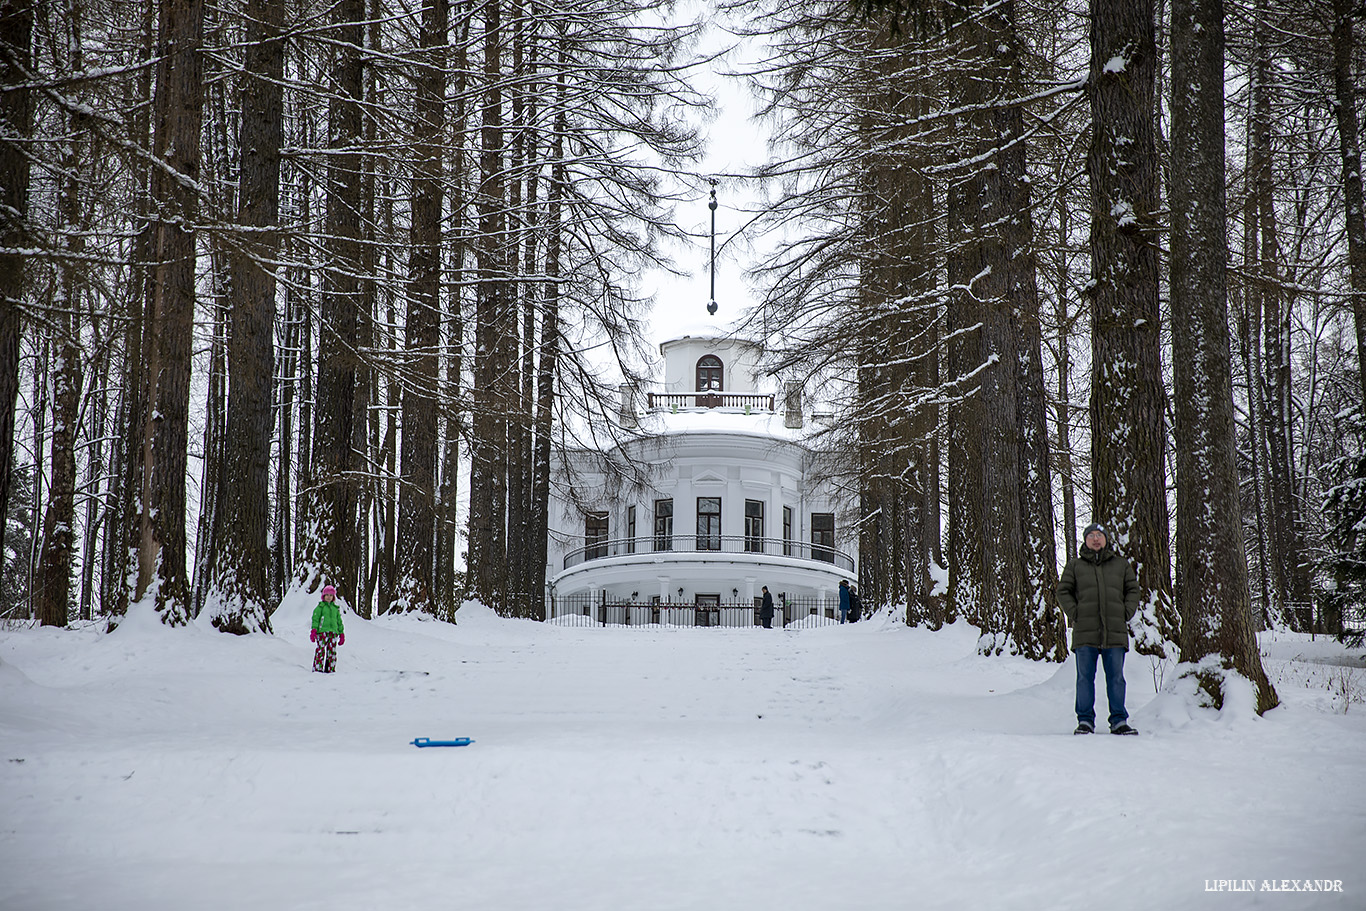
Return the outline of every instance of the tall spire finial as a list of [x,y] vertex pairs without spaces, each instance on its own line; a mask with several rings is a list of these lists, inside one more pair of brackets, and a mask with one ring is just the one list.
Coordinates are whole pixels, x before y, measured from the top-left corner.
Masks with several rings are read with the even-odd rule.
[[710,269],[710,299],[707,309],[709,315],[715,315],[718,309],[715,297],[715,262],[716,246],[715,242],[716,224],[716,210],[718,205],[716,197],[715,180],[710,180],[711,188],[708,206],[711,212],[711,236],[710,240],[711,246]]

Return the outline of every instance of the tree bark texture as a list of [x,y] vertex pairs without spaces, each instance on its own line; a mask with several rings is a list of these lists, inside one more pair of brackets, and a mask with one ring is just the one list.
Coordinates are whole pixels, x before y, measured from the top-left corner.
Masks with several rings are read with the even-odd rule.
[[[1017,104],[1000,109],[1002,148],[999,155],[1004,209],[1000,221],[1007,264],[1006,306],[1011,316],[1016,347],[1016,396],[1018,439],[1017,472],[1020,499],[1019,510],[1023,569],[1021,598],[1016,602],[1009,627],[1012,651],[1035,660],[1064,661],[1067,653],[1065,624],[1055,596],[1058,578],[1054,511],[1042,352],[1042,334],[1031,193],[1027,164],[1023,111]],[[1006,49],[1002,65],[1008,76],[1007,86],[1022,86],[1021,45],[1015,22],[1014,2],[1001,6],[1002,39],[996,47]]]
[[1264,526],[1273,606],[1302,628],[1309,599],[1309,567],[1305,559],[1293,446],[1293,406],[1291,380],[1291,295],[1283,290],[1274,191],[1272,132],[1272,89],[1271,61],[1260,23],[1254,26],[1251,121],[1248,128],[1248,205],[1245,217],[1245,256],[1251,260],[1246,279],[1251,312],[1261,314],[1262,365],[1258,375],[1262,385],[1254,400],[1265,446],[1264,464],[1269,507]]
[[950,296],[957,299],[960,329],[976,326],[977,360],[958,360],[957,374],[978,370],[978,421],[965,423],[964,433],[979,438],[966,450],[972,454],[964,466],[981,507],[979,528],[964,533],[980,540],[981,560],[967,566],[968,575],[976,575],[980,600],[977,624],[983,633],[978,651],[995,655],[1011,649],[1012,624],[1026,597],[1020,490],[1017,379],[1018,361],[1016,327],[1010,296],[1011,262],[1005,223],[1011,218],[1012,191],[1005,186],[1002,157],[1009,122],[1000,97],[1008,70],[1007,55],[1010,44],[1010,5],[977,8],[963,27],[963,68],[958,77],[964,114],[963,147],[972,163],[958,176],[959,221],[950,225],[957,276],[950,274]]
[[203,0],[164,0],[160,9],[156,86],[153,108],[153,165],[150,177],[152,212],[148,302],[143,335],[145,412],[143,416],[142,509],[137,598],[154,589],[155,607],[165,624],[179,626],[190,620],[189,585],[186,569],[186,474],[193,322],[196,303],[194,226],[197,218],[203,95],[202,45],[204,17]]
[[72,137],[62,158],[62,190],[58,205],[60,226],[64,231],[63,245],[70,260],[59,267],[53,344],[57,355],[51,370],[53,427],[50,443],[50,492],[43,529],[43,539],[35,597],[37,613],[43,625],[65,627],[71,619],[71,578],[76,546],[75,527],[75,501],[77,478],[76,449],[83,379],[82,356],[79,341],[80,322],[76,317],[81,305],[75,266],[84,248],[84,226],[80,224],[81,199],[78,156],[89,151],[88,137],[80,137],[75,125],[67,122]]
[[328,115],[328,155],[323,276],[316,364],[316,404],[313,412],[310,496],[304,523],[303,557],[296,571],[302,583],[316,587],[328,582],[337,586],[340,600],[356,600],[357,554],[354,546],[358,495],[354,476],[355,404],[358,394],[358,330],[362,288],[355,265],[361,261],[361,221],[359,204],[362,198],[361,111],[363,73],[362,54],[364,0],[342,0],[334,7],[331,34],[335,42]]
[[[16,431],[15,414],[20,382],[21,303],[24,295],[24,258],[16,253],[0,252],[0,555],[7,521]],[[32,117],[29,78],[32,55],[33,10],[32,0],[5,0],[0,3],[0,88],[0,131],[17,137],[30,135]],[[21,249],[26,238],[30,180],[30,159],[16,142],[0,142],[0,201],[0,248]]]
[[1361,15],[1360,3],[1353,0],[1333,0],[1332,46],[1335,111],[1341,149],[1352,312],[1354,317],[1359,378],[1366,401],[1366,195],[1363,191],[1362,160],[1356,99],[1359,77],[1353,75],[1352,64],[1355,53],[1354,17]]
[[441,226],[443,209],[442,162],[445,119],[445,47],[449,22],[448,0],[427,0],[423,7],[420,40],[423,57],[417,82],[415,162],[414,166],[408,298],[405,325],[406,367],[402,407],[401,482],[395,557],[397,576],[393,607],[435,614],[434,562],[437,468],[437,418],[434,392],[438,384],[441,305]]
[[903,603],[908,624],[942,624],[942,608],[935,600],[931,572],[939,531],[931,500],[938,500],[937,476],[932,469],[938,408],[935,402],[938,311],[932,292],[936,276],[935,264],[933,186],[924,169],[930,163],[918,118],[928,111],[929,101],[920,89],[925,65],[914,42],[881,17],[874,24],[874,59],[868,75],[863,130],[868,160],[865,192],[864,313],[858,322],[859,352],[858,452],[861,478],[860,596],[869,609]]
[[503,73],[502,59],[504,28],[501,19],[501,0],[493,0],[485,5],[483,26],[484,90],[481,98],[480,177],[475,202],[478,219],[476,246],[477,273],[471,461],[470,522],[467,573],[472,595],[501,613],[507,612],[507,529],[509,417],[515,386],[515,298],[508,274],[506,178],[503,171],[504,154]]
[[569,61],[565,43],[562,38],[555,49],[559,65],[555,86],[555,112],[552,137],[549,144],[550,177],[547,192],[545,223],[546,241],[545,281],[536,384],[534,466],[532,498],[537,510],[534,521],[534,538],[530,556],[537,568],[537,617],[544,620],[545,604],[541,593],[544,589],[548,555],[548,511],[551,471],[552,437],[556,388],[562,342],[559,310],[561,293],[564,241],[567,230],[564,224],[564,201],[567,176],[564,139],[568,132],[566,70]]
[[1090,402],[1093,519],[1110,529],[1115,547],[1136,565],[1142,600],[1134,628],[1136,649],[1142,654],[1174,656],[1180,621],[1173,607],[1164,452],[1166,444],[1159,305],[1160,201],[1154,94],[1157,60],[1152,0],[1095,0],[1091,5],[1091,67],[1088,85],[1093,131],[1087,166],[1091,189],[1092,355]]
[[276,306],[275,264],[279,248],[280,152],[283,140],[281,79],[284,71],[283,6],[271,0],[249,0],[246,7],[245,69],[241,86],[240,167],[237,220],[241,230],[229,255],[229,283],[228,394],[223,471],[218,498],[221,512],[217,558],[212,573],[212,622],[216,629],[229,633],[271,632],[271,556],[269,548],[272,400],[276,361],[273,340]]
[[[1274,708],[1279,700],[1262,667],[1252,624],[1238,485],[1225,274],[1229,257],[1226,238],[1223,79],[1224,41],[1222,0],[1175,0],[1172,10],[1173,118],[1171,198],[1172,211],[1171,274],[1177,489],[1177,601],[1181,615],[1181,654],[1183,662],[1201,666],[1196,675],[1216,706],[1222,707],[1227,685],[1223,670],[1231,670],[1250,681],[1256,690],[1258,713]],[[1215,656],[1221,668],[1200,664],[1208,656]]]

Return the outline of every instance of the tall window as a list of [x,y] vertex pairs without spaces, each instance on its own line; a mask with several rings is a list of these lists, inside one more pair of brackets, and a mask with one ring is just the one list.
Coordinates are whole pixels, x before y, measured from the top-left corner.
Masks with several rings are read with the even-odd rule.
[[723,365],[720,359],[713,355],[707,355],[698,360],[696,368],[696,391],[701,392],[723,392]]
[[672,551],[673,523],[673,503],[672,499],[655,500],[654,509],[654,551]]
[[609,527],[608,513],[604,512],[588,513],[585,519],[585,559],[594,559],[606,556]]
[[636,547],[636,505],[627,506],[626,527],[626,552],[634,555]]
[[763,552],[764,524],[764,501],[752,500],[745,500],[745,551],[750,552]]
[[698,551],[719,551],[721,547],[721,497],[698,497],[697,502],[697,521],[696,546]]
[[835,562],[835,526],[833,513],[813,513],[811,519],[811,528],[812,558],[831,563]]
[[783,506],[782,510],[783,522],[783,550],[784,556],[793,556],[793,512],[791,506]]

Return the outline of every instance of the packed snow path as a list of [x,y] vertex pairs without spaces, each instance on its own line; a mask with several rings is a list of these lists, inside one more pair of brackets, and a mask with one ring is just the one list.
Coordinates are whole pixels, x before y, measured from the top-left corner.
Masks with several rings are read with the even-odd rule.
[[[475,605],[461,609],[458,626],[409,618],[349,621],[336,675],[311,674],[307,603],[276,612],[277,635],[234,638],[199,627],[168,631],[137,615],[115,633],[23,629],[0,632],[0,907],[7,911],[201,909],[623,909],[1220,908],[1365,908],[1366,711],[1361,653],[1301,637],[1263,637],[1268,668],[1286,705],[1261,719],[1240,703],[1219,715],[1174,692],[1155,697],[1150,665],[1131,654],[1128,704],[1141,737],[1072,737],[1072,667],[974,655],[975,632],[964,623],[936,634],[884,622],[785,630],[579,628],[502,620]],[[1340,880],[1343,892],[1261,892],[1264,881]],[[465,749],[414,749],[413,738],[475,737]],[[1255,882],[1256,892],[1209,892],[1218,881]]]

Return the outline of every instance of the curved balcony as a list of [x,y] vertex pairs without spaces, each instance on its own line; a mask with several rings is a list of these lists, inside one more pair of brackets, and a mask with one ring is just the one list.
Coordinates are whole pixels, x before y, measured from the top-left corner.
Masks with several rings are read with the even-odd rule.
[[843,571],[852,573],[855,565],[853,558],[833,548],[794,540],[742,536],[673,534],[669,539],[650,536],[602,541],[566,553],[563,563],[563,570],[597,559],[670,553],[707,554],[735,554],[782,557],[831,565]]
[[709,392],[685,392],[683,393],[647,393],[647,407],[653,411],[671,411],[720,408],[742,410],[746,412],[775,412],[775,399],[774,395],[739,393]]

